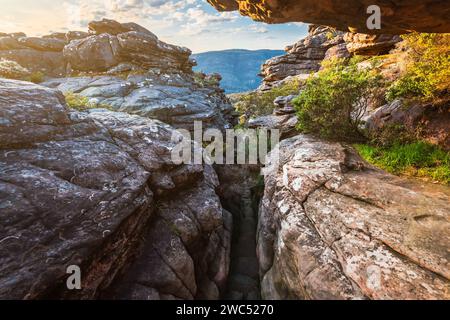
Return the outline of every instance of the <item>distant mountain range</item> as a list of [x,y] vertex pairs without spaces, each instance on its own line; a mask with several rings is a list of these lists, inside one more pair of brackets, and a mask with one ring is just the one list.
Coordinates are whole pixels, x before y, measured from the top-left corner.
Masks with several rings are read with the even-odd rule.
[[204,52],[206,53],[193,54],[193,58],[197,60],[198,66],[194,67],[194,71],[200,71],[206,73],[218,73],[222,75],[223,79],[221,85],[227,93],[235,93],[248,91],[256,89],[261,83],[262,79],[258,76],[262,64],[267,60],[275,56],[281,55],[285,53],[283,50],[258,50],[254,51],[239,49],[232,49],[231,50]]

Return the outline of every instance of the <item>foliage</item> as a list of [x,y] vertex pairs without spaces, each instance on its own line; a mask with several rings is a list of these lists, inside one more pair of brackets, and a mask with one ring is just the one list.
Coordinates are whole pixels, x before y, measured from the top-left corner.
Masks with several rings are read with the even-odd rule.
[[85,111],[91,109],[95,109],[99,108],[106,109],[113,111],[112,107],[106,104],[99,104],[95,102],[89,100],[89,98],[72,92],[66,92],[65,95],[67,105],[71,108],[80,111]]
[[380,77],[372,68],[362,68],[358,67],[359,58],[349,60],[339,59],[333,59],[324,63],[322,70],[308,79],[300,95],[293,101],[296,108],[299,121],[298,128],[301,132],[315,134],[323,138],[331,139],[360,140],[364,135],[360,128],[362,118],[365,114],[369,103],[379,93]]
[[422,178],[445,184],[450,184],[450,154],[438,147],[425,142],[413,142],[415,143],[401,144],[397,143],[389,147],[380,147],[362,144],[355,145],[355,147],[363,158],[374,165],[394,174],[408,175]]
[[233,104],[240,117],[240,124],[244,124],[249,120],[256,117],[271,114],[274,109],[274,101],[277,97],[284,96],[295,95],[299,93],[301,85],[298,80],[292,80],[294,81],[287,82],[279,86],[263,92],[255,91],[243,94],[239,96],[238,101]]
[[44,81],[45,75],[41,72],[37,71],[39,72],[34,72],[28,77],[24,79],[27,81],[29,81],[38,84],[43,82]]
[[432,101],[438,99],[441,94],[447,94],[450,89],[450,34],[435,34],[414,33],[403,36],[404,40],[403,45],[406,49],[406,70],[399,79],[390,86],[387,92],[387,99],[391,101],[397,98],[411,98],[420,99],[426,101]]
[[194,81],[197,84],[201,87],[205,87],[218,86],[220,81],[219,80],[218,78],[213,75],[206,75],[203,73],[199,72],[195,72],[193,73]]

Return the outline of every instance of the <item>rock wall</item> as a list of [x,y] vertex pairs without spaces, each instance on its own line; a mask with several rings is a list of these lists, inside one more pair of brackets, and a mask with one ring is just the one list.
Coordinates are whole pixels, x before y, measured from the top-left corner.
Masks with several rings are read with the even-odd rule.
[[[25,82],[0,79],[0,204],[2,219],[0,227],[0,299],[77,298],[88,299],[103,297],[149,299],[194,298],[217,299],[224,289],[228,273],[231,223],[230,215],[223,210],[215,190],[218,184],[216,174],[210,166],[174,165],[171,159],[171,151],[175,144],[171,137],[182,137],[172,127],[159,121],[123,113],[95,110],[89,113],[70,110],[59,91]],[[82,270],[82,290],[74,292],[66,289],[66,267],[77,264]],[[122,274],[133,275],[128,278]]]
[[320,70],[322,61],[337,58],[348,58],[354,55],[375,56],[382,55],[387,53],[394,48],[397,43],[401,41],[400,36],[386,34],[374,35],[336,31],[330,27],[311,25],[307,36],[291,46],[287,46],[285,55],[275,57],[265,62],[261,68],[261,77],[263,77],[263,83],[258,89],[263,91],[270,89],[275,86],[279,86],[288,81],[296,80],[301,82],[311,74]]
[[[233,11],[238,10],[242,14],[250,17],[255,20],[270,23],[303,22],[332,26],[338,29],[371,34],[383,33],[398,34],[407,33],[413,30],[421,32],[450,32],[448,21],[450,7],[447,0],[379,0],[375,3],[371,0],[332,1],[320,0],[279,0],[275,1],[265,0],[207,0],[210,4],[220,11]],[[382,22],[381,30],[368,30],[366,24],[368,17],[367,8],[375,4],[381,8]]]
[[[351,148],[338,143],[325,142],[308,136],[301,135],[282,141],[279,153],[280,165],[271,165],[265,172],[265,191],[259,214],[258,242],[258,254],[262,280],[261,284],[263,298],[270,299],[448,299],[450,284],[449,263],[447,250],[449,246],[448,233],[450,222],[450,193],[448,187],[430,186],[398,178],[373,168],[361,160]],[[273,164],[276,155],[274,151],[269,158]]]

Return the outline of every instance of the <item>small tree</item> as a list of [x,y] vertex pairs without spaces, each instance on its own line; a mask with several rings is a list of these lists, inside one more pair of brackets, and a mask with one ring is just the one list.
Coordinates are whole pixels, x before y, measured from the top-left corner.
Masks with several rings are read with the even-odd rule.
[[321,137],[329,139],[360,140],[364,135],[360,127],[362,118],[365,114],[370,101],[374,99],[379,93],[379,84],[380,78],[373,69],[358,67],[359,58],[355,58],[348,61],[343,59],[336,59],[325,62],[322,70],[308,79],[303,90],[294,101],[299,121],[298,128],[301,132],[316,134]]

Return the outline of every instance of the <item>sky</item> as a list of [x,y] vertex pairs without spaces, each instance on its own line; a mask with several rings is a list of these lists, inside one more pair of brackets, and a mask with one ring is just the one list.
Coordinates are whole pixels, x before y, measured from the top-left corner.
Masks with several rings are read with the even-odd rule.
[[63,32],[69,30],[78,30],[87,31],[87,25],[89,21],[105,18],[114,19],[120,22],[135,22],[144,26],[157,35],[161,40],[174,44],[188,47],[195,53],[208,51],[238,48],[243,49],[282,49],[286,46],[294,43],[306,35],[307,31],[307,26],[301,23],[294,23],[278,25],[269,25],[252,21],[249,17],[241,17],[238,12],[229,12],[219,13],[204,0],[38,0],[0,0],[0,32],[16,32],[21,31],[30,36],[37,36],[46,34],[50,32]]

